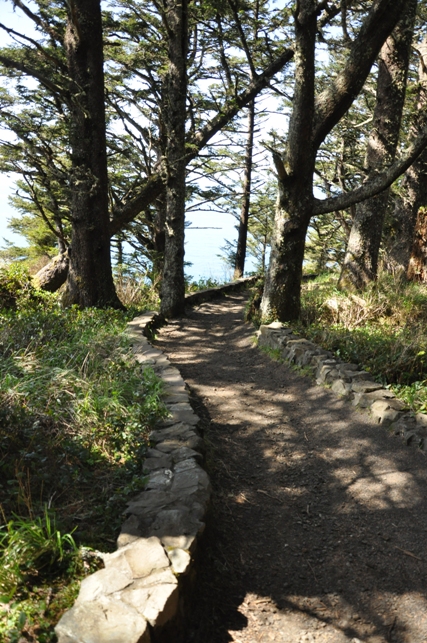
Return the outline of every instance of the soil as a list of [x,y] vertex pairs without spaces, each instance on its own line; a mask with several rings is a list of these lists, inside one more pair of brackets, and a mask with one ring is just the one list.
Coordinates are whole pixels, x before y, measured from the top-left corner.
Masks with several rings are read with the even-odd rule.
[[196,599],[185,643],[248,643],[277,641],[283,643],[427,643],[427,463],[423,453],[405,445],[402,441],[326,389],[267,356],[254,345],[255,327],[243,322],[245,295],[234,295],[218,302],[204,304],[160,330],[156,344],[167,354],[187,382],[207,446],[206,464],[213,486],[212,506],[202,547]]

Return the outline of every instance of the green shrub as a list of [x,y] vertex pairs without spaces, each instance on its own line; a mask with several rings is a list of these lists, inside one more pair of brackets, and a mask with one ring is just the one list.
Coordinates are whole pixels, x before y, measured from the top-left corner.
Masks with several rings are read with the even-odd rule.
[[219,287],[225,283],[212,278],[201,278],[197,281],[192,280],[192,276],[186,279],[186,292],[191,293],[203,290]]
[[31,276],[26,269],[18,264],[12,264],[9,266],[0,268],[0,309],[15,309],[19,307],[40,303],[52,299],[52,295],[34,287]]

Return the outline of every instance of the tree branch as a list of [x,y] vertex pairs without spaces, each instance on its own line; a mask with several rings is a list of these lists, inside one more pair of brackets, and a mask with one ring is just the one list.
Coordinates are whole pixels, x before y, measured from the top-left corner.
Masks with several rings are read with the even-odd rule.
[[58,68],[65,72],[66,68],[59,59],[55,58],[48,53],[41,44],[35,40],[0,23],[0,28],[13,37],[16,42],[22,46],[22,44],[16,39],[19,38],[23,40],[32,44],[39,53],[47,60],[53,63]]
[[254,63],[252,57],[241,22],[239,18],[237,4],[232,0],[228,0],[228,3],[231,8],[240,37],[243,49],[244,49],[247,61],[250,69],[251,75],[251,79],[257,78],[257,75]]
[[355,204],[377,195],[386,189],[400,176],[405,172],[427,147],[427,127],[425,127],[420,134],[409,147],[400,159],[396,161],[385,171],[379,174],[374,178],[368,181],[355,190],[322,200],[318,199],[314,199],[313,215],[317,215],[344,209]]
[[229,101],[219,113],[203,128],[198,132],[190,143],[197,148],[197,152],[191,155],[191,160],[197,156],[197,154],[212,137],[217,133],[244,107],[264,89],[267,87],[273,76],[277,73],[292,59],[294,52],[292,49],[286,49],[279,57],[268,66],[266,70],[250,83],[248,88]]
[[313,138],[314,149],[317,150],[324,139],[347,111],[362,88],[368,74],[379,53],[381,47],[395,26],[400,17],[405,6],[405,0],[375,0],[372,7],[361,28],[357,37],[352,44],[344,67],[327,89],[322,92],[316,99],[316,111]]
[[39,16],[31,11],[21,0],[12,0],[14,6],[20,8],[25,14],[29,18],[38,26],[44,31],[49,34],[54,41],[61,41],[61,36],[51,26],[46,20],[44,20]]
[[36,79],[45,87],[57,96],[61,96],[66,99],[68,98],[68,93],[34,68],[14,60],[0,53],[0,63],[4,65],[7,68],[12,68]]
[[[268,66],[266,70],[251,83],[247,89],[225,104],[222,110],[189,141],[188,145],[187,164],[191,162],[214,135],[220,131],[244,107],[266,87],[273,76],[279,71],[292,59],[294,52],[290,49],[286,49],[279,57]],[[110,224],[110,234],[114,235],[130,222],[162,193],[164,186],[160,171],[148,178],[138,195],[113,213],[113,218]]]

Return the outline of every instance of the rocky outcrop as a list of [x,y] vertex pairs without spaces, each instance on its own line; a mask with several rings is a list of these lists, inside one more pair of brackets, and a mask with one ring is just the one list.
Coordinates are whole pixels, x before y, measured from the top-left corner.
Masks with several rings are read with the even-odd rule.
[[389,427],[397,435],[401,435],[407,444],[412,444],[427,451],[427,416],[422,414],[413,415],[409,412],[409,408],[390,391],[377,382],[372,380],[369,373],[360,369],[356,364],[346,363],[339,360],[331,352],[324,350],[312,342],[293,334],[291,330],[285,327],[279,322],[274,322],[268,325],[262,325],[258,332],[258,345],[279,351],[281,358],[290,363],[300,367],[305,367],[319,385],[328,385],[338,395],[346,398],[355,406],[369,411],[371,415],[379,424]]
[[56,256],[46,265],[33,276],[33,283],[35,287],[51,292],[56,292],[65,282],[67,278],[69,266],[69,253],[67,251]]

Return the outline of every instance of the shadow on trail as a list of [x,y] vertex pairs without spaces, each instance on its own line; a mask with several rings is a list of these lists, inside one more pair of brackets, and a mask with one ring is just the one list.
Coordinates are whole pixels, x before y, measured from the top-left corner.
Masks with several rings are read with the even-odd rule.
[[[424,456],[373,424],[366,415],[353,412],[351,405],[269,358],[252,346],[253,328],[242,323],[242,297],[233,297],[225,304],[207,304],[161,331],[158,344],[178,367],[193,391],[193,401],[208,447],[207,466],[213,485],[212,507],[201,554],[200,576],[186,643],[226,643],[230,641],[302,641],[420,643],[427,640],[427,584],[425,553],[427,527],[426,464]],[[246,629],[251,638],[244,638]]]

